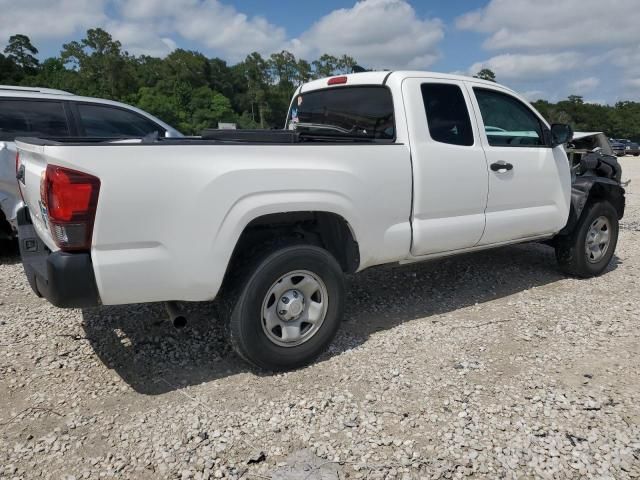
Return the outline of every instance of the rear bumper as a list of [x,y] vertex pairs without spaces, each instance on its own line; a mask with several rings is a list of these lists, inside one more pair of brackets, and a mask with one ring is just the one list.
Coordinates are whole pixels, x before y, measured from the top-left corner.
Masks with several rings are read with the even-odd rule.
[[38,296],[46,298],[49,302],[58,307],[67,308],[80,308],[100,305],[100,301],[90,254],[86,253],[79,253],[51,252],[39,238],[33,226],[27,208],[22,206],[17,215],[19,246],[24,270],[32,289]]

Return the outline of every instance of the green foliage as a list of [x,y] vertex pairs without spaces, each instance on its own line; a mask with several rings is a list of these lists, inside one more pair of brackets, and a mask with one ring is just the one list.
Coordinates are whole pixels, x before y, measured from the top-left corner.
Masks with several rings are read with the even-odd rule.
[[551,123],[569,123],[575,131],[604,131],[609,137],[618,138],[628,138],[638,141],[640,137],[640,102],[619,102],[615,106],[586,103],[581,96],[571,95],[567,99],[553,104],[544,100],[533,102],[534,107]]
[[73,41],[63,45],[60,57],[65,65],[78,72],[80,81],[74,93],[111,99],[117,99],[133,92],[135,87],[133,80],[133,71],[134,59],[121,50],[121,45],[119,41],[113,40],[110,34],[99,28],[88,30],[86,37],[79,41]]
[[17,67],[27,74],[35,74],[38,67],[39,62],[35,55],[38,55],[38,50],[32,44],[30,40],[26,35],[18,34],[11,36],[7,45],[4,51],[8,59],[13,61]]
[[491,70],[487,68],[483,68],[473,77],[494,82],[496,82],[496,77],[495,73]]
[[0,84],[15,84],[20,83],[24,76],[24,72],[21,68],[16,65],[15,61],[9,58],[2,54],[0,54]]
[[64,44],[59,57],[49,58],[40,64],[35,56],[38,52],[26,35],[15,35],[11,37],[4,55],[0,54],[0,82],[62,89],[76,94],[118,100],[135,105],[153,114],[187,134],[198,134],[205,128],[216,127],[219,122],[236,123],[239,128],[282,128],[291,98],[298,85],[312,79],[351,71],[356,61],[349,56],[336,57],[325,54],[311,63],[297,58],[290,52],[282,51],[265,58],[255,52],[247,56],[244,61],[232,66],[218,58],[210,59],[198,52],[178,49],[163,58],[147,56],[133,56],[122,50],[122,44],[101,28],[96,28],[87,31],[84,38]]
[[[97,28],[88,30],[84,38],[65,44],[59,56],[39,62],[36,57],[38,51],[27,36],[19,34],[11,36],[4,53],[0,55],[0,83],[56,88],[83,95],[114,99],[135,105],[157,116],[187,134],[198,134],[205,128],[217,127],[218,122],[235,122],[239,128],[282,128],[292,96],[297,86],[312,79],[351,72],[357,61],[346,55],[339,57],[326,54],[311,62],[297,58],[290,52],[282,51],[265,58],[255,51],[236,65],[228,65],[223,59],[207,57],[198,52],[178,49],[164,58],[129,55],[107,31]],[[620,102],[612,106],[585,103],[582,97],[574,95],[554,104],[540,99],[533,104],[551,123],[569,123],[577,131],[603,131],[613,137],[640,139],[640,102]],[[494,72],[483,68],[475,77],[496,81]]]

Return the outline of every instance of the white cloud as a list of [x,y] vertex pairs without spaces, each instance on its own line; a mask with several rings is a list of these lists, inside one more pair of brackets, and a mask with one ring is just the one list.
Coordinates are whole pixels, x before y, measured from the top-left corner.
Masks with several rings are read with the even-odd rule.
[[636,77],[638,78],[627,78],[625,81],[625,85],[634,89],[636,89],[640,91],[640,77]]
[[490,34],[483,46],[490,49],[520,49],[524,48],[537,49],[567,49],[581,46],[631,44],[640,42],[640,11],[637,0],[501,0],[491,0],[486,7],[468,13],[458,18],[456,22],[458,28]]
[[176,42],[172,37],[179,36],[211,50],[215,53],[236,62],[255,50],[266,55],[276,50],[285,42],[286,37],[285,30],[270,23],[265,19],[258,16],[250,17],[231,6],[224,4],[217,0],[115,0],[122,17],[121,23],[127,28],[132,25],[131,31],[135,31],[138,25],[142,30],[133,41],[140,43],[135,49],[142,54],[143,45],[147,46],[146,53],[155,54],[156,45],[163,44],[166,51]]
[[171,44],[171,39],[163,38],[156,32],[148,28],[148,26],[140,22],[110,21],[103,26],[114,38],[122,43],[123,49],[134,55],[147,55],[163,57],[175,49],[175,42]]
[[592,91],[597,88],[600,84],[600,79],[592,76],[574,81],[569,84],[570,90],[576,94],[580,94],[581,95]]
[[108,19],[104,11],[107,0],[31,0],[27,2],[12,0],[0,0],[0,40],[4,41],[11,35],[18,33],[26,34],[35,42],[50,39],[60,39],[103,23]]
[[406,0],[363,0],[356,3],[352,8],[335,10],[323,17],[297,38],[290,41],[288,47],[296,54],[305,57],[313,57],[323,53],[338,55],[346,54],[352,56],[362,65],[371,68],[410,68],[423,69],[434,63],[439,57],[437,46],[444,36],[444,27],[439,19],[420,19],[411,5]]
[[559,52],[561,53],[538,54],[504,54],[493,57],[485,61],[476,63],[471,66],[469,70],[469,74],[474,74],[483,68],[488,68],[495,72],[498,79],[511,80],[529,80],[546,77],[573,69],[582,65],[585,60],[583,56],[576,52]]
[[570,94],[588,94],[613,101],[619,97],[640,99],[640,84],[634,80],[640,78],[640,11],[637,0],[519,0],[489,0],[485,7],[466,13],[455,20],[459,29],[477,32],[484,35],[483,47],[493,52],[489,59],[477,63],[471,67],[472,71],[480,64],[496,70],[498,80],[512,81],[512,86],[517,89],[545,89],[547,98],[562,98]]
[[26,2],[11,0],[0,0],[0,39],[4,39],[17,32],[26,34],[35,42],[67,40],[71,35],[78,39],[88,28],[102,27],[111,33],[114,38],[121,41],[124,49],[134,54],[165,55],[175,48],[181,37],[207,49],[213,54],[235,61],[240,60],[253,51],[268,54],[282,47],[286,40],[285,30],[258,16],[250,17],[217,0],[30,0]]
[[136,55],[165,56],[178,46],[188,45],[210,55],[220,56],[235,63],[254,51],[266,55],[287,48],[299,56],[312,59],[324,53],[336,55],[350,54],[362,65],[371,68],[406,68],[425,69],[439,58],[438,45],[444,37],[444,26],[439,19],[420,18],[407,0],[362,0],[354,3],[353,7],[334,10],[317,21],[296,38],[289,38],[284,28],[273,24],[261,16],[249,16],[229,4],[232,0],[30,0],[26,2],[11,0],[0,0],[0,40],[18,32],[28,35],[37,45],[47,41],[61,42],[73,38],[80,38],[88,28],[101,27],[122,43],[124,50]]

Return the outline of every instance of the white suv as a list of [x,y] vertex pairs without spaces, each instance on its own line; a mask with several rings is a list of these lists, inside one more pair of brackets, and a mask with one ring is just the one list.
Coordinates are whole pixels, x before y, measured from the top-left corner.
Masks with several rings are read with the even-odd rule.
[[15,167],[16,150],[14,142],[15,137],[84,137],[94,138],[117,137],[142,137],[157,131],[159,136],[172,137],[183,137],[181,133],[157,118],[135,107],[109,100],[79,96],[60,90],[32,87],[0,86],[0,208],[4,217],[0,219],[0,237],[14,236],[16,213],[22,203],[17,186]]

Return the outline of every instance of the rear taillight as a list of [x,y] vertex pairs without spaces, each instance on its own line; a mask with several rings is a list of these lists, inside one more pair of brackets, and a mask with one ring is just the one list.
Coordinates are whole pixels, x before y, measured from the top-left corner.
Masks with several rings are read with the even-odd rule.
[[41,187],[41,199],[47,210],[50,229],[53,239],[60,249],[64,251],[79,250],[89,250],[90,248],[100,186],[100,181],[97,177],[81,172],[53,165],[48,165]]
[[18,175],[19,167],[19,160],[20,160],[19,156],[19,152],[16,152],[15,163],[15,170],[16,176]]

